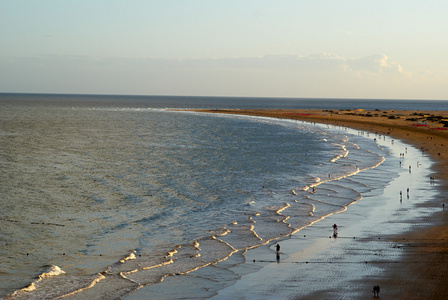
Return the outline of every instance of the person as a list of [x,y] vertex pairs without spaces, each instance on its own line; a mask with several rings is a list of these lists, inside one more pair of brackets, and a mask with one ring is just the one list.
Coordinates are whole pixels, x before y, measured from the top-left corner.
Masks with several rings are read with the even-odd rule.
[[276,245],[276,258],[278,264],[280,261],[280,246],[278,242]]
[[379,297],[380,288],[379,285],[375,285],[373,288],[374,297]]
[[338,233],[337,232],[338,228],[337,224],[334,224],[333,227],[333,236],[336,237],[337,237]]

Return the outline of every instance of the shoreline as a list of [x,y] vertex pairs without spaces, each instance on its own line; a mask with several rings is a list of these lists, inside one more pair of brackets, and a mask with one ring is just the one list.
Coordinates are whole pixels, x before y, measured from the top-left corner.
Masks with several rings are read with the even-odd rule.
[[448,121],[448,111],[383,111],[361,110],[344,110],[338,111],[313,109],[214,109],[212,110],[192,110],[198,112],[215,113],[241,115],[270,117],[284,119],[289,119],[317,123],[347,127],[354,129],[390,136],[404,141],[420,149],[423,149],[432,156],[435,161],[436,169],[435,176],[443,177],[443,185],[448,189],[448,168],[444,168],[448,160],[448,127],[443,128],[444,124],[439,121],[429,121],[430,116],[439,116]]
[[[418,114],[443,116],[443,119],[448,119],[448,111],[425,112],[407,111],[390,111],[382,116],[373,116],[376,111],[363,111],[356,115],[351,112],[343,111],[338,113],[322,110],[196,110],[200,112],[259,116],[289,119],[347,127],[388,136],[402,141],[415,147],[431,157],[433,164],[431,177],[436,177],[439,190],[439,195],[420,204],[419,207],[426,208],[439,208],[440,211],[431,212],[420,218],[413,228],[402,234],[389,236],[388,241],[393,242],[404,242],[403,253],[400,259],[401,263],[387,265],[384,270],[385,278],[377,283],[381,286],[387,286],[390,290],[387,297],[384,293],[381,298],[396,297],[410,299],[433,298],[448,298],[448,286],[445,275],[448,269],[448,225],[446,211],[441,209],[444,202],[448,202],[448,198],[442,194],[448,190],[448,150],[448,131],[440,130],[443,124],[436,122],[430,122],[407,120]],[[414,259],[418,255],[418,264]],[[422,124],[428,126],[414,126]],[[316,294],[315,299],[320,296]],[[314,299],[312,295],[310,299]]]

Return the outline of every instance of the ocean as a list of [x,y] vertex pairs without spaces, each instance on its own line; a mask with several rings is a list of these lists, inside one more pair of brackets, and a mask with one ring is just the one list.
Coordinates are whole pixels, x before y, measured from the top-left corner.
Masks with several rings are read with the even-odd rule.
[[283,238],[332,214],[344,211],[348,205],[362,199],[363,193],[380,190],[398,175],[394,168],[399,158],[391,156],[384,136],[375,140],[367,133],[288,120],[195,113],[188,109],[242,108],[329,109],[381,109],[448,110],[448,101],[396,100],[298,99],[84,95],[0,94],[0,157],[1,173],[0,254],[2,258],[0,272],[0,296],[12,295],[16,298],[52,299],[64,295],[86,299],[91,292],[99,298],[122,298],[145,286],[160,282],[167,276],[186,273],[220,261],[231,260],[234,254]]

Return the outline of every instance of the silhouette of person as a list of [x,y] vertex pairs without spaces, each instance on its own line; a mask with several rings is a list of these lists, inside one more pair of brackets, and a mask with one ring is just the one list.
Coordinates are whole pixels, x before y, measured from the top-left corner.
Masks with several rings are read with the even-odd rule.
[[337,224],[334,224],[333,227],[333,236],[336,237],[337,237],[338,233],[338,231],[337,233],[338,228]]
[[276,255],[277,263],[281,262],[280,261],[280,246],[277,242],[276,247]]
[[379,297],[380,289],[379,285],[375,285],[373,288],[374,297]]

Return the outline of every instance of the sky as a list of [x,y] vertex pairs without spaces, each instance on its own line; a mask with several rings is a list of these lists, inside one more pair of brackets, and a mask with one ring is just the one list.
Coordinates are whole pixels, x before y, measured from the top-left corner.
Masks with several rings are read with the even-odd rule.
[[215,96],[321,98],[416,99],[448,100],[448,0],[271,0],[162,0],[158,1],[146,0],[33,0],[0,0],[0,92],[95,94]]

